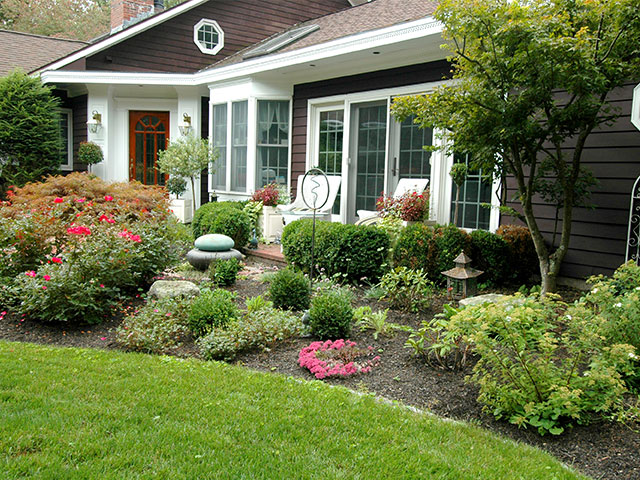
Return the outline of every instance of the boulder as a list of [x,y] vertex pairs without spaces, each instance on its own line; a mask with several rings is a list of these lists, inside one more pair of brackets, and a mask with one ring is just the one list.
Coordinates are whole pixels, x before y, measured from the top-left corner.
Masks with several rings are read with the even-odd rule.
[[192,297],[200,294],[199,288],[193,283],[188,281],[174,280],[157,280],[152,285],[148,293],[150,297],[157,298]]
[[228,251],[234,247],[234,243],[233,239],[225,235],[219,234],[206,234],[199,237],[195,241],[195,246],[198,250],[210,252],[217,252]]
[[188,262],[195,268],[202,271],[206,270],[211,262],[215,260],[225,260],[233,258],[236,258],[241,261],[244,257],[239,251],[232,249],[225,251],[204,251],[196,248],[189,251],[186,256]]
[[515,305],[521,304],[523,300],[519,298],[515,298],[507,295],[501,294],[483,294],[459,300],[459,306],[463,307],[479,305],[489,303],[497,303],[504,300],[509,298],[511,300],[509,302]]

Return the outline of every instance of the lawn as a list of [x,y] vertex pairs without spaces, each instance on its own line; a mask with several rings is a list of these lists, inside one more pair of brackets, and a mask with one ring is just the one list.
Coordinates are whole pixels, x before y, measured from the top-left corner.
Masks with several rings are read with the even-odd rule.
[[106,351],[51,347],[20,343],[0,342],[0,479],[34,478],[53,479],[165,478],[169,479],[242,478],[304,478],[549,479],[586,478],[570,471],[544,452],[497,437],[475,426],[439,419],[430,415],[379,402],[375,398],[317,382],[304,382],[282,376],[255,372],[222,363]]

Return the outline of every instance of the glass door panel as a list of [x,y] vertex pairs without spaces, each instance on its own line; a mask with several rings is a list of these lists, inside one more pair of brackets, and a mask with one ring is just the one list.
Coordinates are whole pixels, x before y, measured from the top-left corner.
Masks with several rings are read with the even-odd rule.
[[130,154],[129,173],[130,180],[136,180],[147,185],[165,185],[167,176],[159,173],[156,167],[158,155],[158,151],[166,149],[169,130],[169,112],[155,112],[151,113],[130,111],[130,130],[129,134],[130,142],[129,150]]
[[[342,175],[342,157],[343,143],[344,121],[344,109],[325,111],[319,113],[319,121],[318,167],[328,175]],[[338,192],[333,208],[332,213],[338,215],[340,212],[340,192]]]
[[400,124],[400,132],[398,161],[397,172],[393,172],[399,179],[406,178],[415,178],[430,179],[431,173],[431,162],[432,152],[424,150],[424,146],[433,146],[433,130],[429,128],[421,129],[414,122],[414,116],[411,116]]
[[386,154],[387,108],[386,103],[380,104],[355,107],[356,137],[355,196],[354,207],[350,213],[355,216],[357,210],[375,210],[376,200],[384,190],[384,177]]

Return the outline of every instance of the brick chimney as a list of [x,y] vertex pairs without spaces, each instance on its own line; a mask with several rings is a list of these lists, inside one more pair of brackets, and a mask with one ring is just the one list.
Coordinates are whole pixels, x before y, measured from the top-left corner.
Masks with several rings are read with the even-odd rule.
[[111,33],[114,33],[154,14],[154,0],[111,0]]

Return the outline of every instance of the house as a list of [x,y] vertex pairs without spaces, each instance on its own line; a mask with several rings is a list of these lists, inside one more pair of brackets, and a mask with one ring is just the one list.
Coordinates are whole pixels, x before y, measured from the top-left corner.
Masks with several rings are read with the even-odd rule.
[[[403,177],[430,178],[432,217],[439,222],[451,222],[453,190],[448,173],[455,159],[422,149],[436,140],[430,130],[420,130],[409,120],[399,124],[389,114],[389,106],[395,96],[428,92],[446,79],[450,69],[441,46],[441,25],[431,17],[438,2],[429,0],[317,1],[192,0],[138,21],[154,8],[152,0],[114,0],[112,7],[112,34],[41,69],[42,80],[64,91],[80,132],[76,137],[100,143],[107,159],[93,171],[108,180],[138,179],[144,183],[163,183],[153,168],[157,150],[190,129],[212,140],[220,155],[214,174],[204,175],[195,196],[204,203],[213,192],[221,199],[243,199],[271,180],[294,188],[297,177],[313,165],[344,179],[333,213],[335,221],[354,222],[358,209],[371,210],[381,191],[391,191]],[[609,273],[624,260],[631,187],[640,170],[640,133],[630,122],[634,83],[630,83],[611,97],[624,113],[615,125],[591,135],[584,161],[602,181],[593,197],[597,210],[577,209],[573,237],[562,275],[579,279],[595,273]],[[495,230],[501,221],[498,210],[480,207],[482,203],[498,204],[496,188],[472,173],[463,188],[460,226]],[[551,208],[540,204],[539,211],[545,231],[550,232],[554,223]],[[640,114],[638,99],[633,114]]]

